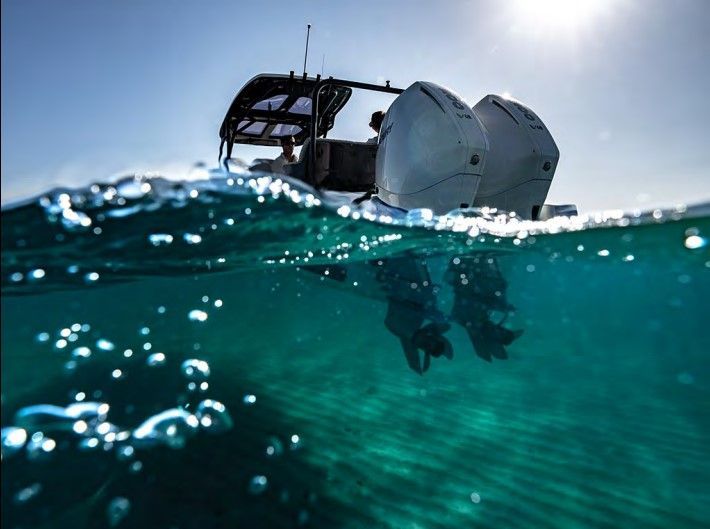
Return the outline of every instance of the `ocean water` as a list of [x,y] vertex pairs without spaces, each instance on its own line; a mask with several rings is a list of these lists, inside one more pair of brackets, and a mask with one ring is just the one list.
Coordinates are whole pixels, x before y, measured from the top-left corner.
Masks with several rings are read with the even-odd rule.
[[278,178],[215,173],[210,180],[181,182],[139,176],[76,190],[59,189],[2,211],[2,526],[9,528],[111,527],[202,528],[267,527],[411,528],[590,527],[697,528],[710,526],[710,294],[709,207],[675,207],[647,212],[611,212],[531,223],[491,211],[458,211],[439,219],[422,210],[397,217],[378,215]]

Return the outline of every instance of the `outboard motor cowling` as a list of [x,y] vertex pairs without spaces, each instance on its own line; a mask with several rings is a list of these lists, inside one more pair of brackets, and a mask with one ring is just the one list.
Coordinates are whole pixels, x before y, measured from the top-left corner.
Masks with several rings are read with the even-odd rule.
[[473,204],[478,207],[486,206],[494,207],[507,212],[513,212],[525,219],[536,219],[538,214],[544,203],[556,169],[559,157],[559,151],[550,133],[537,115],[531,110],[519,102],[489,94],[473,107],[474,112],[484,125],[490,145],[490,150],[484,175],[479,186],[477,195]]
[[471,206],[475,198],[488,152],[488,144],[483,126],[470,108],[455,94],[433,83],[425,82],[416,82],[398,96],[387,112],[380,129],[379,144],[376,161],[376,174],[377,196],[390,205],[405,209],[428,208],[440,215],[457,208]]
[[416,82],[396,98],[386,114],[380,130],[375,177],[378,197],[388,204],[405,209],[428,208],[441,215],[458,208],[486,206],[517,214],[524,219],[536,218],[544,203],[559,159],[559,152],[551,135],[537,115],[519,102],[492,95],[487,96],[472,108],[453,92],[430,82]]

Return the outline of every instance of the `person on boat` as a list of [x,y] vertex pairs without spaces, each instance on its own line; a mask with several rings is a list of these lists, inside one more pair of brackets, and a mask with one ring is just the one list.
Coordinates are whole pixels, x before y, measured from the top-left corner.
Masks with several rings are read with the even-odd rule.
[[373,137],[368,139],[366,143],[371,144],[377,144],[381,125],[384,119],[385,113],[382,111],[377,111],[372,114],[371,119],[369,126],[378,134]]
[[273,173],[282,174],[284,165],[291,163],[297,162],[298,160],[294,153],[295,140],[293,136],[286,136],[281,140],[282,152],[271,164],[271,169]]

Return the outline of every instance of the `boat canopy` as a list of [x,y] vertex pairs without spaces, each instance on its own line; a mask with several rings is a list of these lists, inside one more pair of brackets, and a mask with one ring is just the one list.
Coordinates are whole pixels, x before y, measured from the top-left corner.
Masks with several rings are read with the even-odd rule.
[[[238,93],[231,104],[220,129],[222,144],[227,143],[229,151],[234,143],[273,146],[278,146],[284,137],[293,136],[297,145],[301,145],[310,135],[312,112],[312,93],[320,77],[295,76],[292,71],[290,75],[276,74],[260,74],[250,80]],[[350,87],[333,85],[322,89],[318,99],[318,120],[317,137],[324,136],[334,125],[335,116],[344,106],[350,98],[352,91]]]

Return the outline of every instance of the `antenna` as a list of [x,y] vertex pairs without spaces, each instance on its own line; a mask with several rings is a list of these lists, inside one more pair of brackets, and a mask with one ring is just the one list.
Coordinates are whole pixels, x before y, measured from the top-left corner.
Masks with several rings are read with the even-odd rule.
[[304,71],[304,78],[306,74],[307,56],[308,52],[309,36],[310,32],[311,24],[307,24],[307,35],[305,51],[304,64],[303,73]]

